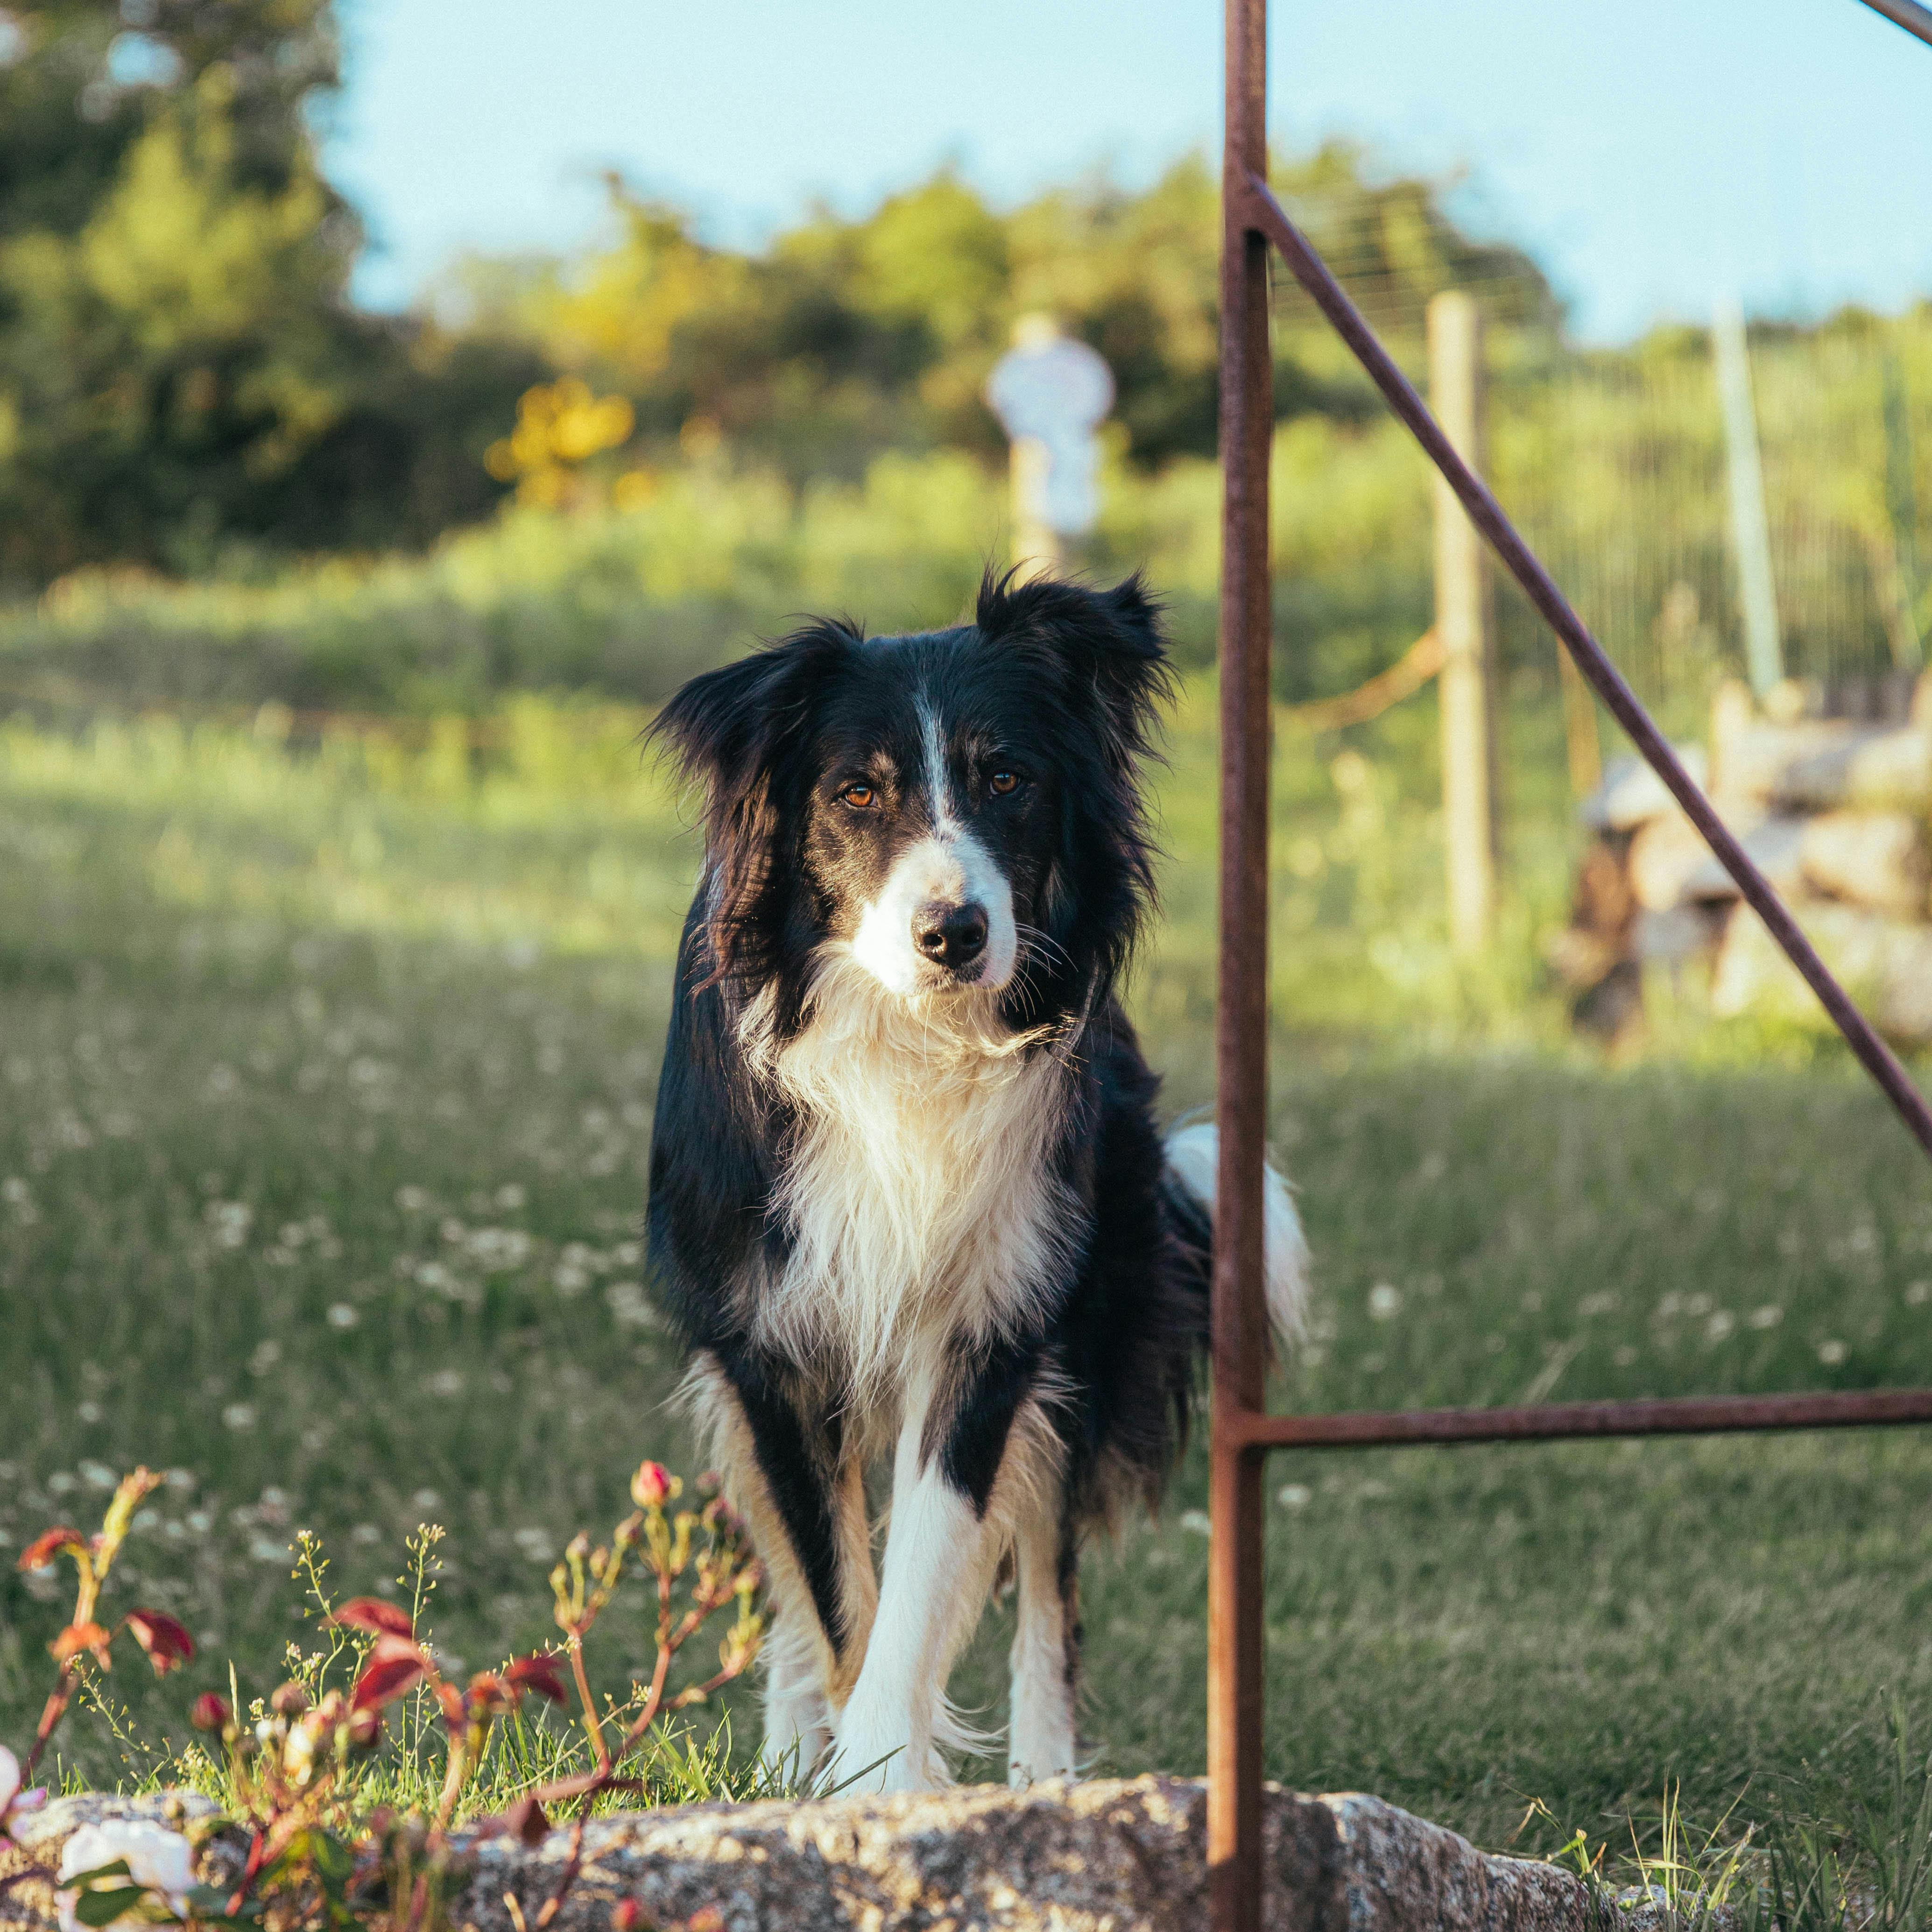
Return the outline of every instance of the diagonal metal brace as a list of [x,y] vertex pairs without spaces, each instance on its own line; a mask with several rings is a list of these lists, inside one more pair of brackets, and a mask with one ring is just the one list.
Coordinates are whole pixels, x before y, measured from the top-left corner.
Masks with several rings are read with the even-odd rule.
[[1582,673],[1723,863],[1747,901],[1810,987],[1856,1055],[1928,1154],[1932,1154],[1932,1110],[1904,1069],[1828,969],[1771,884],[1718,814],[1628,685],[1518,532],[1489,488],[1462,459],[1341,286],[1262,180],[1251,173],[1246,178],[1244,225],[1272,242],[1295,278],[1343,340],[1452,488],[1472,522],[1568,650]]

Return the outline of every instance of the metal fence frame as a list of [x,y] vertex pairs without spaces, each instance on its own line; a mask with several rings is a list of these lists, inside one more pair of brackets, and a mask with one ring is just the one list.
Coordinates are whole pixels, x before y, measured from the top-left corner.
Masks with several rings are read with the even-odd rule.
[[[1917,1140],[1932,1155],[1932,1110],[1897,1059],[1852,1002],[1483,482],[1460,457],[1422,400],[1267,186],[1265,56],[1267,0],[1226,0],[1220,393],[1223,497],[1219,650],[1222,764],[1219,994],[1216,1047],[1220,1143],[1213,1312],[1208,1651],[1208,1874],[1211,1932],[1259,1932],[1262,1883],[1263,1459],[1269,1450],[1612,1438],[1932,1423],[1932,1389],[1561,1404],[1516,1408],[1276,1417],[1264,1408],[1262,1182],[1266,1108],[1268,850],[1270,722],[1268,473],[1273,424],[1268,253],[1273,246],[1450,484],[1472,522],[1568,650],[1580,670],[1696,825]],[[1932,46],[1932,11],[1915,0],[1864,0],[1875,10]]]

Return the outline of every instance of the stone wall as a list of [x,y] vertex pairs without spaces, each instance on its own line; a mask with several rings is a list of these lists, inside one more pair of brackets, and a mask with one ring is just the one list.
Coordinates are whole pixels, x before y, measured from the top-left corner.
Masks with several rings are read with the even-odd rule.
[[[558,1932],[605,1932],[621,1900],[635,1900],[646,1923],[674,1923],[714,1906],[728,1932],[1181,1932],[1205,1924],[1205,1788],[1198,1781],[1154,1777],[1041,1786],[1022,1793],[985,1786],[932,1796],[682,1808],[613,1816],[589,1828],[584,1870],[556,1924]],[[1263,1924],[1268,1932],[1603,1932],[1619,1915],[1596,1904],[1580,1882],[1549,1866],[1480,1853],[1461,1838],[1367,1796],[1306,1796],[1268,1790]],[[563,1864],[568,1834],[559,1830],[534,1849],[500,1838],[470,1849],[470,1877],[452,1916],[477,1932],[512,1932],[533,1922]],[[184,1822],[211,1810],[204,1799],[66,1799],[20,1822],[20,1837],[43,1864],[56,1864],[64,1840],[84,1822],[130,1814]],[[44,1887],[22,1886],[6,1894],[0,1924],[52,1932],[56,1901]],[[236,1849],[215,1843],[205,1855],[227,1865]]]

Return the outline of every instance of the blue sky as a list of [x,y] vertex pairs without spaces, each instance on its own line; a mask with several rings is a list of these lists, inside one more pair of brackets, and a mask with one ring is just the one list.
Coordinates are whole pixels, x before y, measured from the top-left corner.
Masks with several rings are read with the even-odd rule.
[[[752,242],[818,197],[855,212],[950,158],[987,194],[1004,202],[1104,162],[1137,182],[1180,151],[1218,140],[1220,10],[1214,0],[343,0],[350,81],[328,136],[331,170],[362,211],[376,243],[357,286],[370,303],[400,306],[457,250],[568,250],[599,231],[604,167],[691,206],[717,238]],[[1754,311],[1812,314],[1850,298],[1892,309],[1932,290],[1932,53],[1853,0],[1276,0],[1269,57],[1272,128],[1291,146],[1344,134],[1401,168],[1462,174],[1461,208],[1478,226],[1530,245],[1570,299],[1580,332],[1598,340],[1624,339],[1663,316],[1702,319],[1727,289]]]

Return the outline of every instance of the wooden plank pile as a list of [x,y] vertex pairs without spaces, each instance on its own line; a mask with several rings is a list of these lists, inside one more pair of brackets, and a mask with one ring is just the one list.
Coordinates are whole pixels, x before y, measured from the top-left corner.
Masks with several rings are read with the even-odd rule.
[[[1781,686],[1761,711],[1742,685],[1726,684],[1714,701],[1710,746],[1681,748],[1720,813],[1880,1029],[1904,1044],[1932,1042],[1932,673],[1916,681],[1887,679],[1826,694]],[[1613,766],[1582,812],[1593,837],[1580,868],[1570,925],[1547,948],[1551,964],[1573,988],[1573,1012],[1579,1026],[1614,1038],[1640,1021],[1646,965],[1708,966],[1710,1010],[1723,1018],[1750,1012],[1809,1018],[1816,1004],[1700,837],[1646,766],[1628,760]]]

